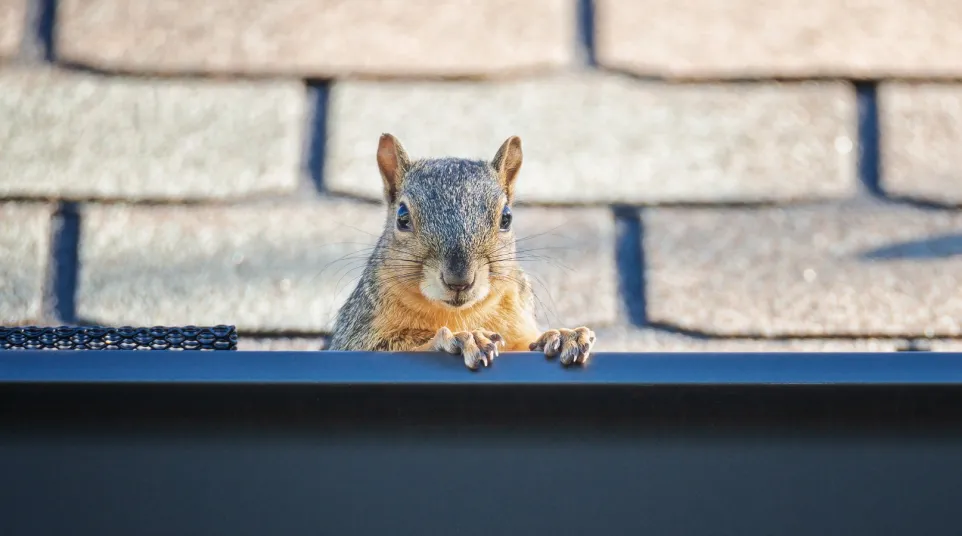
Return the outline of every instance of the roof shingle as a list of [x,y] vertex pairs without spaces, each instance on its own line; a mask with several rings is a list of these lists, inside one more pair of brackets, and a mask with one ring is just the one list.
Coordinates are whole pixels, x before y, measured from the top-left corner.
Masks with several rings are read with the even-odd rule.
[[335,312],[350,292],[364,262],[362,255],[372,246],[383,225],[384,211],[370,204],[327,200],[279,206],[271,203],[246,206],[203,207],[163,206],[150,207],[116,206],[86,207],[81,216],[80,268],[77,302],[77,316],[97,323],[145,325],[234,324],[241,331],[262,333],[327,331]]
[[953,205],[962,205],[962,140],[962,85],[946,84],[884,83],[878,91],[880,115],[882,168],[881,178],[882,186],[891,195]]
[[509,82],[337,82],[331,90],[325,184],[331,191],[379,200],[382,190],[373,157],[379,134],[386,131],[397,135],[412,157],[451,155],[490,159],[507,136],[520,135],[525,155],[517,190],[518,201],[552,204],[689,202],[747,202],[849,197],[857,188],[854,143],[857,125],[854,88],[844,83],[763,84],[744,86],[718,85],[678,85],[644,82],[617,75],[590,74],[541,77]]
[[66,60],[99,68],[132,72],[257,74],[262,75],[298,75],[309,78],[351,75],[413,76],[436,75],[456,76],[501,74],[561,67],[573,61],[575,23],[574,2],[567,0],[482,0],[470,2],[424,0],[400,2],[393,0],[367,0],[363,2],[340,0],[210,0],[160,0],[140,3],[123,0],[61,0],[56,38],[58,54]]
[[744,210],[728,208],[695,210],[655,209],[643,213],[650,319],[655,322],[715,335],[732,336],[845,336],[850,337],[959,336],[962,326],[962,213],[938,212],[879,203],[856,203],[827,206],[783,207]]
[[904,343],[896,339],[872,338],[807,338],[785,339],[706,337],[700,337],[657,329],[617,326],[595,329],[597,340],[593,352],[888,352],[895,351]]
[[517,258],[529,277],[536,297],[536,315],[543,328],[571,328],[583,325],[600,326],[611,324],[620,320],[622,309],[618,285],[618,272],[616,264],[616,237],[614,219],[610,211],[600,208],[570,208],[522,207],[514,211],[514,227],[517,238]]
[[74,72],[19,68],[0,71],[0,177],[0,195],[66,199],[179,200],[228,199],[294,191],[300,179],[306,96],[302,82],[281,80],[261,81],[163,80],[110,77]]
[[43,308],[44,286],[51,253],[50,246],[52,209],[47,204],[0,203],[0,270],[0,325],[21,324],[41,321],[44,313]]
[[0,60],[11,57],[16,55],[24,35],[27,15],[27,0],[0,0]]
[[953,0],[649,0],[595,0],[597,24],[597,57],[601,65],[647,75],[696,79],[725,78],[803,78],[842,77],[846,78],[925,77],[957,78],[962,75],[962,4]]

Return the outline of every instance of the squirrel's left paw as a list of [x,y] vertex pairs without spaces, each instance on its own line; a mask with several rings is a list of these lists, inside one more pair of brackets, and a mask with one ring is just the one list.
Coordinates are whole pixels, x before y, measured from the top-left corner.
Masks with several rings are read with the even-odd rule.
[[579,327],[574,329],[565,329],[549,330],[544,333],[535,341],[528,346],[531,351],[544,351],[545,356],[550,357],[560,355],[560,361],[563,366],[569,366],[573,364],[585,364],[588,360],[593,345],[595,341],[595,333],[587,327]]
[[478,370],[482,365],[486,367],[490,366],[494,358],[499,355],[499,346],[505,346],[505,340],[500,334],[484,330],[478,330],[459,332],[452,332],[448,327],[441,327],[432,340],[427,343],[427,348],[448,353],[462,355],[465,365],[472,370]]

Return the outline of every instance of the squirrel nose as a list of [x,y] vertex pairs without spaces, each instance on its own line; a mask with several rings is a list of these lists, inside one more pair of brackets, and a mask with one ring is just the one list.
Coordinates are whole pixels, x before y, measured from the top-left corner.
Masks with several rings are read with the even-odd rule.
[[446,287],[451,290],[456,292],[460,292],[468,290],[473,286],[474,282],[473,280],[469,280],[465,277],[456,277],[446,278],[442,275],[442,280]]
[[450,289],[454,291],[459,292],[467,290],[473,285],[469,283],[465,284],[456,284],[446,283],[446,286]]

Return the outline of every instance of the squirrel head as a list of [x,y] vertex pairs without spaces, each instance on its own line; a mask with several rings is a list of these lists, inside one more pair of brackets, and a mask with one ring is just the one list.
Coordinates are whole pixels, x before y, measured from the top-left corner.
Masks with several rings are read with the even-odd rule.
[[515,182],[522,163],[521,141],[517,136],[511,136],[499,147],[491,161],[450,158],[410,159],[399,141],[389,133],[380,137],[377,153],[377,161],[384,187],[384,197],[388,205],[388,215],[378,260],[382,281],[393,290],[413,296],[418,294],[438,306],[457,309],[467,308],[489,296],[493,291],[514,285],[515,247],[511,209]]

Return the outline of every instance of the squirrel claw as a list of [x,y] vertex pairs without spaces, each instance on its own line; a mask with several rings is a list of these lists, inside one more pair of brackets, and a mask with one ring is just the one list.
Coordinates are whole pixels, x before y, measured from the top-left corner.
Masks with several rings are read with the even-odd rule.
[[596,339],[594,332],[586,327],[579,327],[574,329],[565,329],[549,330],[545,332],[535,341],[528,346],[531,351],[543,351],[546,357],[552,357],[559,356],[560,363],[566,367],[575,364],[582,365],[586,364],[589,358],[591,349]]
[[500,334],[483,330],[464,331],[455,333],[446,327],[441,327],[430,344],[436,351],[442,351],[452,354],[461,354],[467,367],[472,370],[479,370],[480,366],[489,367],[495,358],[499,356],[499,346],[505,346],[505,340]]

